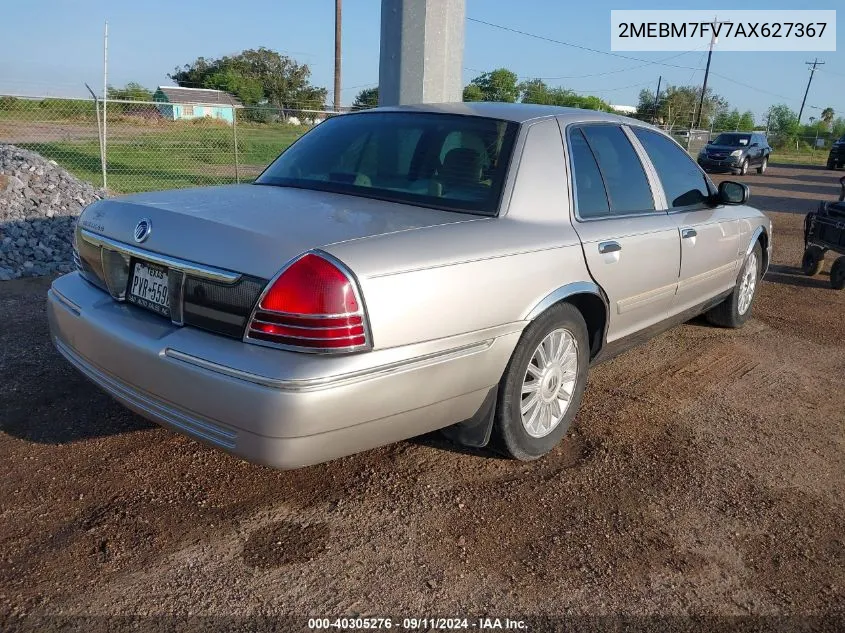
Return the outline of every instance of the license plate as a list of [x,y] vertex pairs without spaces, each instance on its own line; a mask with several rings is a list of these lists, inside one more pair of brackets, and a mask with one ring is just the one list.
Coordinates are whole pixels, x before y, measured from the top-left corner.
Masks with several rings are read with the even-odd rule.
[[152,265],[138,260],[133,267],[133,272],[130,282],[128,296],[129,301],[168,317],[170,316],[168,284],[168,272],[166,268]]

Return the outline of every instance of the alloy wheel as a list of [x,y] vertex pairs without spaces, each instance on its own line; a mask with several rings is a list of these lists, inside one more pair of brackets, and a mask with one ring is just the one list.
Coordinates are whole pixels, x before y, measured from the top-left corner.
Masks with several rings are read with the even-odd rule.
[[540,438],[552,432],[562,421],[569,407],[575,388],[578,369],[578,350],[576,337],[568,330],[561,327],[549,333],[538,345],[531,357],[523,379],[521,390],[521,419],[524,429],[531,437]]
[[740,285],[737,309],[740,315],[744,315],[750,307],[756,287],[758,270],[758,263],[756,253],[752,251],[745,264],[742,274]]

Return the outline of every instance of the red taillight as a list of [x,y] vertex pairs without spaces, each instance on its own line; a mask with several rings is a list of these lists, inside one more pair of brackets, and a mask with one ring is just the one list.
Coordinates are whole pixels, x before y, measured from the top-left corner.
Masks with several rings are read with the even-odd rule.
[[313,351],[352,351],[364,348],[368,343],[363,311],[354,281],[348,273],[327,258],[315,253],[307,253],[292,263],[272,283],[261,298],[248,327],[247,340],[261,341]]

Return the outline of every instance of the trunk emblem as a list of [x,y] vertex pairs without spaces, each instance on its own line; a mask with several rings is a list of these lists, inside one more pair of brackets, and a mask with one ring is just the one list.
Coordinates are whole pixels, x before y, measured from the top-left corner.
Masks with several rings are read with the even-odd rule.
[[143,219],[139,221],[134,230],[134,240],[138,243],[143,242],[149,235],[152,228],[151,219]]

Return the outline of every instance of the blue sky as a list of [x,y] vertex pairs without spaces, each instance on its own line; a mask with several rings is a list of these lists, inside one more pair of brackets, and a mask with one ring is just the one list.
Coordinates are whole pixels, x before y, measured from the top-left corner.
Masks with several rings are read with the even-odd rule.
[[[234,0],[146,0],[142,3],[101,0],[44,0],[6,4],[0,27],[0,94],[85,96],[84,81],[102,90],[102,21],[109,19],[109,79],[116,86],[135,80],[149,87],[170,83],[165,75],[175,67],[201,56],[212,57],[262,45],[284,52],[312,66],[314,84],[332,87],[334,0],[251,0],[241,3]],[[656,86],[658,76],[673,84],[701,84],[703,71],[648,65],[541,41],[468,21],[463,75],[465,83],[480,71],[505,66],[524,76],[548,77],[548,83],[599,96],[614,104],[635,104],[640,88]],[[609,51],[609,18],[611,8],[631,8],[630,3],[595,0],[588,2],[557,0],[467,0],[467,16],[552,38]],[[738,108],[752,110],[758,117],[773,103],[785,102],[797,111],[809,75],[804,62],[816,53],[715,53],[713,58],[712,71],[759,89],[753,90],[711,74],[711,86]],[[348,104],[362,86],[375,85],[378,78],[380,0],[345,0],[344,7],[343,101]],[[817,54],[826,62],[815,78],[807,104],[823,107],[830,106],[845,116],[845,51],[840,34],[836,51]],[[742,9],[841,8],[841,0],[817,0],[809,8],[786,0],[745,0]],[[636,8],[701,9],[700,3],[683,0],[671,2],[653,0]],[[696,51],[673,59],[670,63],[697,68],[704,67],[705,53]],[[648,60],[666,59],[673,52],[629,54]],[[586,75],[626,69],[616,73],[590,77]],[[820,111],[807,109],[805,119]],[[717,11],[732,6],[705,7]]]

